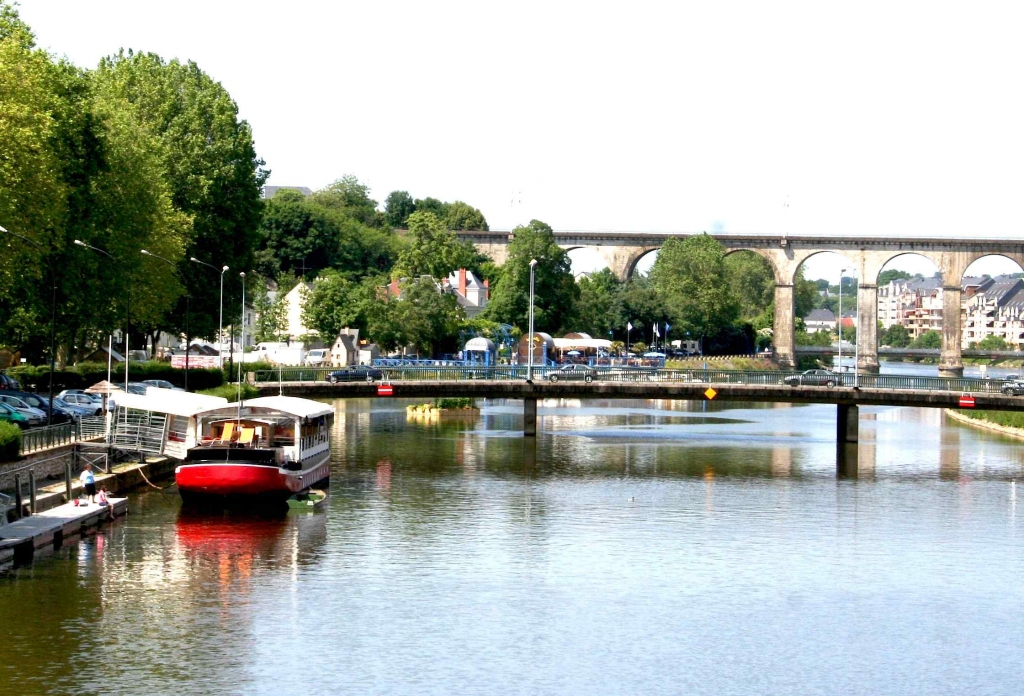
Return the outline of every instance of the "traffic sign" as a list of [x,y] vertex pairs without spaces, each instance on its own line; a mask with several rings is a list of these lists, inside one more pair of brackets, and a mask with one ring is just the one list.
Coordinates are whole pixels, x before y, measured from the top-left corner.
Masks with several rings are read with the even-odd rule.
[[379,384],[377,390],[378,396],[393,396],[393,386],[390,384]]
[[704,394],[708,400],[712,400],[716,397],[718,392],[713,388],[709,387],[704,393]]
[[975,398],[970,394],[962,394],[959,400],[959,408],[975,408]]

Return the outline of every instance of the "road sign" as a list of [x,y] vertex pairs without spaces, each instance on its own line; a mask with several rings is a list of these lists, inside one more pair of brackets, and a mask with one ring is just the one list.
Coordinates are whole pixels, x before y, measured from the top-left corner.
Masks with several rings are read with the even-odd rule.
[[377,390],[378,396],[393,396],[393,386],[390,384],[379,384]]
[[970,394],[962,394],[959,400],[959,408],[975,408],[975,398]]
[[709,387],[704,393],[704,394],[708,400],[712,400],[716,397],[718,392],[713,388]]

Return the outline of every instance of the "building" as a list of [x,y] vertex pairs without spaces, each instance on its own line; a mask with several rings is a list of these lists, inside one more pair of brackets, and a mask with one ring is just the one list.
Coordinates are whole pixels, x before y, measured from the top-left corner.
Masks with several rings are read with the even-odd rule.
[[820,331],[834,331],[836,327],[836,317],[834,313],[827,309],[815,309],[808,314],[804,319],[805,329],[807,333],[816,333]]
[[473,272],[466,269],[462,268],[448,276],[445,286],[455,293],[459,305],[463,308],[467,318],[472,318],[478,315],[486,307],[489,297],[489,284],[487,280],[479,280]]
[[349,365],[359,364],[360,360],[359,351],[359,329],[354,329],[344,328],[339,333],[331,347],[329,362],[331,367],[345,367]]
[[1024,344],[1024,279],[1003,276],[993,279],[987,278],[971,284],[969,293],[965,287],[961,316],[963,329],[962,338],[965,347],[982,342],[986,337],[993,336],[1001,338],[1008,344],[1009,349],[1020,350]]

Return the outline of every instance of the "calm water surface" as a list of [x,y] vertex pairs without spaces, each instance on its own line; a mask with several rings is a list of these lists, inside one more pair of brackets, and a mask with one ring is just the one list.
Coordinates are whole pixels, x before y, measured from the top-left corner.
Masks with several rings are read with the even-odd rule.
[[266,517],[186,514],[173,491],[134,495],[131,516],[100,533],[0,577],[0,693],[107,694],[1020,694],[1024,633],[1024,557],[1016,480],[1024,478],[1024,451],[1018,442],[949,422],[938,410],[862,408],[859,478],[836,479],[835,407],[707,404],[663,401],[545,401],[536,444],[520,438],[521,403],[490,402],[479,417],[432,425],[406,422],[404,402],[395,400],[338,401],[331,494],[326,511]]

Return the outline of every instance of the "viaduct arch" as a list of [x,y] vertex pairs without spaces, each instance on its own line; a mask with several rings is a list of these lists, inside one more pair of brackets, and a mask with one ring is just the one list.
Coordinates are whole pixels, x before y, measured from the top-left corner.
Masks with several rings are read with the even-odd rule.
[[[967,239],[924,237],[886,238],[878,237],[788,236],[747,234],[714,234],[728,252],[753,251],[767,260],[775,275],[774,341],[777,358],[782,366],[795,367],[795,341],[794,282],[801,262],[819,252],[839,252],[855,265],[860,279],[857,298],[859,370],[871,373],[878,372],[877,339],[877,277],[888,261],[903,254],[914,253],[933,261],[941,274],[943,290],[943,326],[939,368],[940,376],[960,376],[963,371],[961,352],[961,280],[968,266],[979,258],[993,254],[1005,256],[1024,267],[1024,241],[1007,239]],[[564,249],[587,248],[597,251],[620,280],[628,280],[642,256],[661,247],[667,239],[694,236],[687,233],[653,233],[557,231],[553,234],[557,243]],[[457,235],[474,243],[478,249],[502,265],[507,258],[507,246],[514,236],[509,232],[458,231]]]

